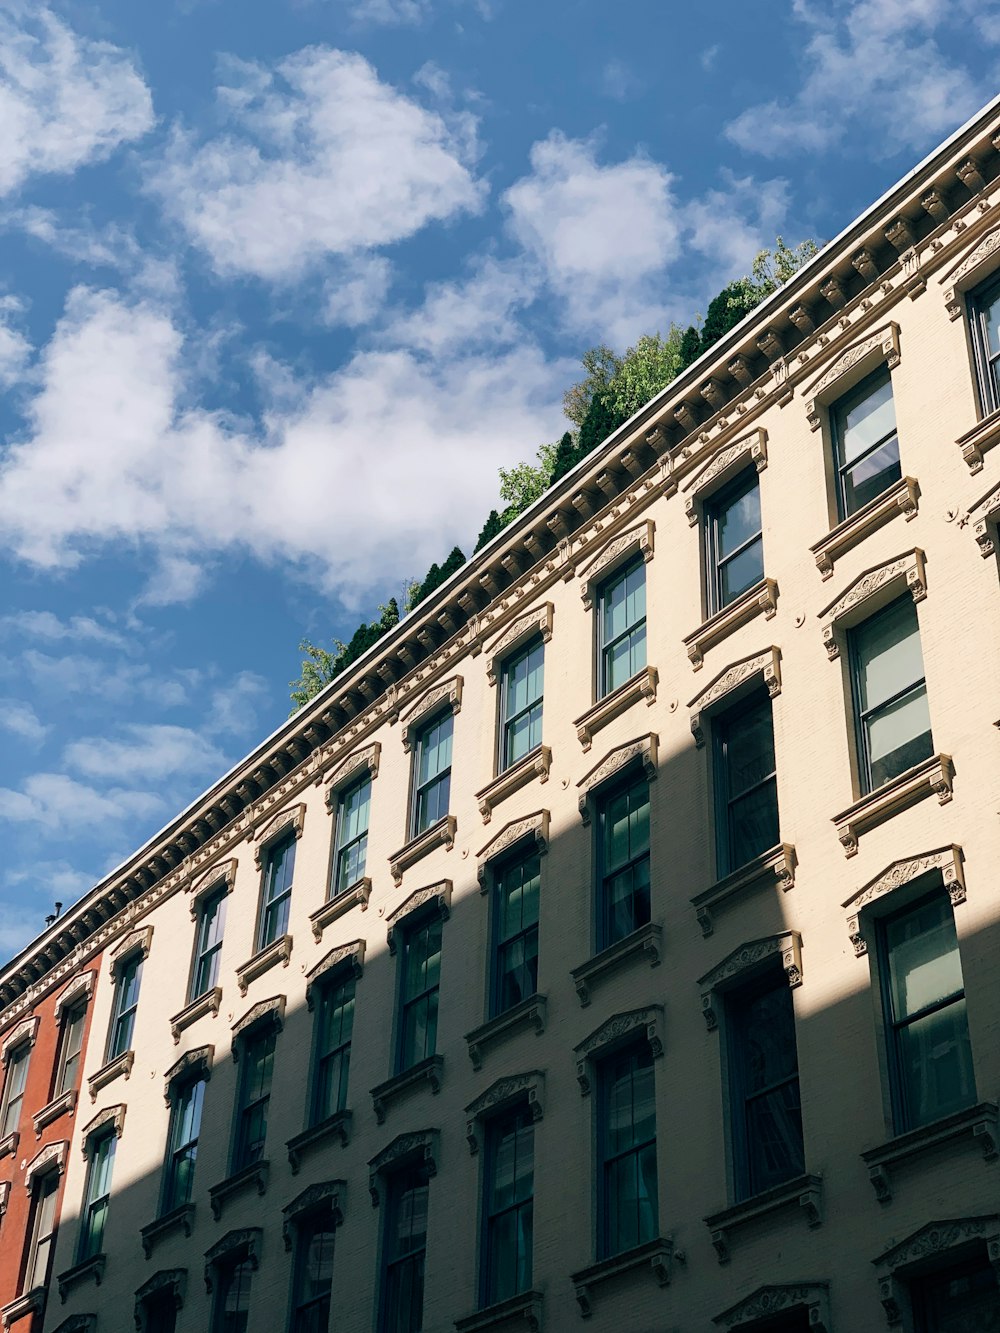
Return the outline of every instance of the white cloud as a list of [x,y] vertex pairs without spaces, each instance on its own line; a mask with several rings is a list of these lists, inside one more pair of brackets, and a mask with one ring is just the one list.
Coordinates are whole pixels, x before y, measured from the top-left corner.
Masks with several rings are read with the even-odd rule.
[[786,181],[779,179],[759,182],[749,177],[737,177],[723,173],[723,188],[711,190],[685,207],[684,213],[689,245],[708,259],[716,282],[723,285],[737,275],[749,273],[754,258],[761,249],[772,244],[787,215],[789,206],[789,189]]
[[394,243],[433,223],[480,209],[484,190],[469,170],[476,154],[475,120],[465,112],[447,117],[427,109],[380,79],[372,66],[360,55],[312,46],[281,62],[273,73],[261,65],[231,61],[219,98],[230,122],[230,130],[200,144],[192,134],[176,128],[163,160],[151,172],[149,183],[167,211],[209,255],[220,274],[250,274],[272,280],[294,280],[316,263],[331,256],[350,256]]
[[877,126],[865,139],[867,151],[887,155],[902,149],[918,149],[960,124],[995,91],[987,81],[977,82],[968,69],[949,55],[938,39],[948,29],[965,41],[969,22],[974,23],[982,39],[994,45],[1000,40],[1000,7],[977,0],[860,0],[836,6],[793,0],[792,13],[806,28],[802,84],[786,102],[775,99],[749,107],[726,127],[727,136],[741,149],[771,158],[795,152],[827,150],[844,141],[853,129]]
[[0,18],[0,195],[17,191],[32,174],[71,173],[86,163],[103,160],[124,143],[141,137],[155,122],[149,90],[125,52],[106,42],[93,40],[71,30],[47,7],[7,1]]
[[529,264],[519,260],[503,262],[488,257],[476,265],[468,276],[462,280],[430,284],[421,305],[395,317],[385,335],[391,342],[439,357],[464,350],[508,345],[525,338],[525,332],[517,317],[519,311],[533,302],[537,294],[537,279]]
[[364,255],[351,260],[338,272],[327,279],[325,285],[324,320],[330,324],[357,327],[371,322],[384,304],[391,283],[392,265],[384,256]]
[[166,708],[182,706],[190,701],[191,682],[186,679],[186,673],[178,671],[171,677],[162,673],[155,675],[147,663],[117,661],[111,662],[83,654],[52,655],[28,648],[15,663],[6,665],[6,673],[30,680],[34,688],[60,701],[69,698],[107,702],[119,705],[137,698]]
[[219,687],[212,692],[208,705],[206,719],[203,730],[209,734],[222,734],[245,735],[253,731],[257,725],[258,705],[264,702],[269,692],[266,679],[250,671],[241,671],[229,684]]
[[146,819],[163,809],[163,800],[159,794],[149,791],[128,790],[116,787],[103,792],[63,774],[44,772],[31,775],[25,780],[20,790],[0,787],[0,816],[14,823],[35,824],[60,832],[98,829],[136,819]]
[[41,907],[0,902],[0,958],[7,959],[16,957],[44,928],[44,911]]
[[12,633],[18,636],[35,641],[41,640],[49,642],[64,641],[95,642],[120,647],[126,646],[127,640],[122,634],[90,616],[75,615],[63,620],[50,611],[21,611],[0,617],[0,633]]
[[0,728],[30,744],[38,744],[44,739],[48,729],[41,721],[30,702],[9,699],[0,699]]
[[630,67],[620,59],[613,58],[604,65],[601,75],[601,88],[605,95],[617,101],[625,101],[642,91],[642,82]]
[[0,386],[10,387],[22,378],[31,354],[31,344],[25,335],[12,325],[12,321],[23,312],[24,307],[22,302],[13,296],[7,295],[0,298]]
[[225,756],[201,734],[186,727],[162,724],[129,724],[123,728],[123,738],[113,739],[105,736],[84,738],[71,742],[65,749],[64,761],[68,767],[90,778],[130,782],[140,778],[155,783],[179,775],[194,775],[221,770],[225,765]]
[[93,877],[84,872],[77,870],[64,860],[32,862],[30,868],[10,869],[5,873],[3,881],[6,887],[26,886],[45,896],[45,900],[53,903],[59,900],[65,907],[93,885]]

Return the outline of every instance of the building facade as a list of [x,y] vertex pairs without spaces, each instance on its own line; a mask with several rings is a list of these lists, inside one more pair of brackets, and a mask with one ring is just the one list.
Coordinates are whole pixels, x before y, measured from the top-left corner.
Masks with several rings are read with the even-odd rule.
[[[25,1333],[144,1329],[148,1333],[572,1331],[583,1321],[596,1333],[896,1330],[929,1333],[1000,1329],[998,676],[1000,612],[1000,105],[993,104],[942,146],[332,684],[0,972],[0,1032],[4,1063],[0,1277],[4,1326]],[[80,1071],[64,1089],[71,1029]]]

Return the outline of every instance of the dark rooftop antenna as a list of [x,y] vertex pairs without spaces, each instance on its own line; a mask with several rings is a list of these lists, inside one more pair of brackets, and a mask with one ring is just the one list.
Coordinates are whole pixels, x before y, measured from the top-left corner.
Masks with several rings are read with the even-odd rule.
[[54,912],[44,918],[46,926],[51,926],[58,918],[61,913],[63,905],[62,902],[56,901],[54,904]]

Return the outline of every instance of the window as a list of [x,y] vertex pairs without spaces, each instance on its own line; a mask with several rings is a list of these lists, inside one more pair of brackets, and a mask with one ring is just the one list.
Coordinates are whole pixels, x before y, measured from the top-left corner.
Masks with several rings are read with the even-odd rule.
[[599,630],[600,651],[598,695],[603,697],[618,688],[646,666],[646,629],[645,564],[640,554],[600,587]]
[[508,863],[499,869],[495,888],[494,953],[494,969],[491,992],[491,1010],[495,1017],[537,992],[540,858],[536,851],[529,855]]
[[720,611],[764,578],[759,479],[756,470],[752,469],[741,474],[728,486],[712,497],[705,507],[706,526],[705,531],[709,614]]
[[404,936],[399,1059],[399,1073],[435,1053],[436,1043],[442,924],[440,917],[413,925]]
[[598,1140],[599,1162],[598,1197],[599,1215],[599,1257],[610,1257],[656,1238],[658,1228],[653,1055],[647,1043],[609,1056],[599,1067]]
[[412,836],[417,836],[446,816],[449,808],[453,726],[453,714],[449,712],[439,716],[420,730],[416,737],[415,782]]
[[189,995],[190,1002],[212,990],[217,985],[225,924],[228,889],[223,885],[209,894],[202,900],[198,913],[194,960]]
[[311,1124],[317,1124],[345,1109],[347,1093],[355,999],[355,981],[352,976],[338,982],[334,981],[320,987],[315,1020],[316,1039]]
[[177,1297],[174,1288],[155,1291],[142,1299],[141,1306],[141,1323],[142,1333],[176,1333]]
[[715,755],[715,785],[717,816],[717,851],[720,877],[731,873],[776,845],[779,840],[779,825],[774,740],[770,697],[756,693],[719,716],[713,727]]
[[832,427],[834,444],[839,518],[844,519],[858,511],[900,479],[901,475],[893,396],[889,371],[882,367],[836,403],[832,411]]
[[341,794],[338,804],[337,819],[337,839],[334,859],[333,896],[342,893],[363,878],[365,871],[371,792],[371,780],[367,778],[353,785]]
[[1000,408],[1000,276],[994,276],[991,280],[970,295],[968,303],[972,328],[974,351],[982,415],[986,416]]
[[397,1171],[387,1179],[381,1289],[382,1305],[379,1325],[380,1333],[419,1333],[423,1326],[423,1299],[428,1197],[427,1172],[423,1167]]
[[132,1046],[136,1011],[139,997],[143,960],[142,952],[137,950],[120,968],[116,983],[108,1045],[107,1060],[111,1061],[131,1050]]
[[499,771],[504,771],[541,744],[543,683],[544,669],[544,643],[536,638],[504,663],[501,684],[501,710],[502,726]]
[[530,1112],[525,1105],[490,1122],[487,1129],[485,1167],[485,1225],[482,1304],[487,1307],[530,1289],[532,1276],[533,1212],[533,1148],[534,1128]]
[[25,1041],[16,1047],[8,1057],[0,1121],[0,1139],[4,1139],[17,1130],[24,1096],[31,1048],[30,1042]]
[[218,1267],[218,1281],[212,1320],[212,1333],[246,1333],[249,1317],[253,1271],[251,1260],[247,1257],[233,1263]]
[[640,772],[624,784],[599,796],[598,817],[600,873],[600,901],[598,905],[598,947],[604,949],[650,921],[649,810],[649,791],[646,776]]
[[849,637],[856,724],[860,782],[863,794],[872,791],[930,756],[933,751],[916,609],[910,597],[906,595],[853,630]]
[[878,923],[880,972],[889,1051],[889,1068],[894,1122],[897,1133],[916,1128],[968,1106],[975,1102],[975,1087],[962,970],[952,908],[946,893],[942,890]]
[[296,1250],[293,1283],[293,1313],[290,1333],[327,1333],[330,1314],[334,1248],[334,1223],[328,1215],[320,1214],[305,1220],[297,1226]]
[[792,993],[783,970],[777,969],[748,986],[728,993],[726,1007],[726,1029],[729,1064],[729,1094],[735,1194],[738,1200],[749,1198],[804,1173],[804,1158]]
[[79,1245],[78,1262],[82,1262],[101,1252],[110,1197],[112,1176],[117,1140],[117,1135],[113,1130],[92,1138],[88,1146],[89,1163],[86,1184]]
[[188,1080],[174,1091],[168,1145],[168,1152],[162,1211],[167,1213],[191,1201],[194,1172],[197,1154],[206,1082],[205,1077]]
[[55,1218],[60,1177],[58,1170],[50,1170],[33,1181],[31,1197],[30,1243],[23,1287],[24,1293],[40,1288],[47,1288],[56,1233]]
[[267,1030],[251,1034],[242,1042],[240,1092],[237,1113],[236,1138],[232,1169],[234,1173],[261,1160],[264,1153],[276,1038],[276,1031],[270,1026]]
[[995,1269],[985,1257],[971,1260],[961,1265],[914,1279],[910,1285],[915,1333],[960,1333],[964,1330],[980,1330],[984,1333],[1000,1329],[1000,1292]]
[[59,1050],[56,1065],[56,1076],[53,1097],[59,1097],[75,1087],[80,1064],[86,1015],[86,1003],[81,1003],[65,1011],[63,1015],[60,1029]]
[[267,853],[258,937],[258,950],[265,948],[287,932],[295,857],[296,837],[292,834],[282,839],[270,848]]

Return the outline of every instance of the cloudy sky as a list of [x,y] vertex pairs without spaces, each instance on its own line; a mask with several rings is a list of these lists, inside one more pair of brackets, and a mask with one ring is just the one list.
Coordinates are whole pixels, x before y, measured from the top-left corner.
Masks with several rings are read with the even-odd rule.
[[690,318],[773,237],[828,239],[1000,88],[1000,4],[995,0],[722,0],[709,8],[662,0],[158,0],[0,0],[0,751],[0,959],[22,947],[57,900],[68,904],[272,729],[286,715],[299,638],[342,635],[457,542],[468,552],[497,494],[497,473],[562,433],[561,399],[584,349],[602,339],[621,349],[638,336]]

